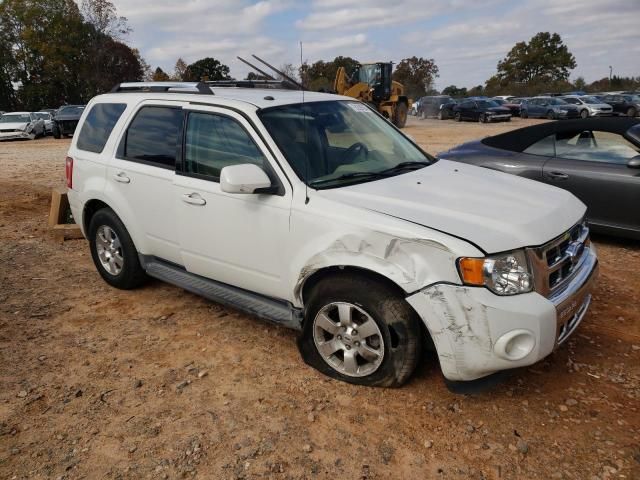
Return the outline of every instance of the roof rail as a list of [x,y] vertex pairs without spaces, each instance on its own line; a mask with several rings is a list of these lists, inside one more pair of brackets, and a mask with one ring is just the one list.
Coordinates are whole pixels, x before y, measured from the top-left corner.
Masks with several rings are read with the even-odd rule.
[[213,95],[214,93],[206,83],[202,82],[127,82],[117,84],[111,89],[110,93],[123,92],[156,92],[179,93],[188,93]]
[[278,80],[218,80],[214,81],[205,81],[206,85],[213,87],[228,87],[251,88],[264,88],[297,89],[297,87],[293,86],[290,82]]

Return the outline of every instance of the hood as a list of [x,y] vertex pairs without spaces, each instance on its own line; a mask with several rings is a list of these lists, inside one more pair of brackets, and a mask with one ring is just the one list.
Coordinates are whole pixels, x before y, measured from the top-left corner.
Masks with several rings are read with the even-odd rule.
[[9,123],[0,123],[0,130],[16,130],[14,129],[24,130],[28,124],[30,122],[13,122]]
[[563,233],[578,222],[585,214],[586,206],[567,191],[523,178],[487,169],[445,160],[441,160],[432,165],[406,174],[342,188],[319,190],[317,194],[331,200],[392,216],[444,232],[469,241],[488,253],[494,253],[543,244]]

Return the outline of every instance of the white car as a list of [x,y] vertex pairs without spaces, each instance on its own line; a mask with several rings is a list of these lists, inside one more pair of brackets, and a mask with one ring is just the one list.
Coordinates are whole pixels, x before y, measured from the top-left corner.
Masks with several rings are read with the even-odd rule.
[[204,84],[160,82],[120,84],[110,93],[93,98],[84,111],[66,159],[68,195],[73,215],[88,239],[96,269],[110,286],[127,289],[138,287],[148,275],[299,331],[299,348],[306,363],[335,378],[363,385],[399,386],[411,376],[424,347],[435,346],[444,377],[452,381],[471,381],[502,370],[529,365],[548,355],[571,335],[583,318],[591,300],[590,288],[597,271],[597,259],[584,222],[585,206],[567,191],[503,173],[432,158],[370,107],[351,98],[314,92],[210,87]]
[[586,95],[582,96],[574,95],[569,95],[565,96],[560,96],[561,99],[570,104],[574,105],[578,108],[580,116],[584,118],[596,116],[609,116],[613,115],[613,110],[612,106],[601,101],[594,97]]
[[52,134],[53,130],[53,119],[52,115],[48,112],[42,111],[44,112],[35,112],[36,117],[39,119],[43,120],[45,128],[45,134]]
[[0,115],[0,140],[17,139],[32,139],[45,135],[45,126],[44,121],[40,119],[32,112],[11,112]]

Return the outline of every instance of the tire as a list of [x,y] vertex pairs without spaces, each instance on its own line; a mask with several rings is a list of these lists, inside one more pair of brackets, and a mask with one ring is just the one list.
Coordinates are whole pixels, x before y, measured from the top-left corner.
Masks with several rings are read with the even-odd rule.
[[525,110],[521,110],[520,115],[521,118],[526,119],[528,118],[528,112]]
[[[103,279],[110,285],[117,288],[126,290],[135,288],[141,285],[147,278],[145,271],[140,264],[137,251],[133,242],[124,225],[117,215],[110,208],[105,208],[96,212],[91,219],[88,230],[88,235],[93,262]],[[110,272],[105,265],[105,261],[113,268]],[[104,259],[113,259],[113,263]],[[115,237],[108,233],[112,233]]]
[[635,117],[637,114],[637,112],[635,108],[634,107],[630,107],[627,111],[627,116],[630,117]]
[[478,118],[479,123],[486,123],[486,116],[484,114],[480,114]]
[[454,117],[455,121],[460,122],[461,120],[461,116],[460,112],[455,112]]
[[425,120],[426,118],[426,114],[424,110],[420,113],[420,118],[421,120]]
[[549,110],[546,115],[546,118],[550,120],[554,120],[555,119],[555,115],[553,111],[551,110]]
[[407,117],[407,104],[403,102],[399,102],[396,106],[394,113],[393,123],[397,128],[402,128],[406,125]]
[[[402,297],[382,282],[361,275],[343,275],[323,278],[313,289],[307,302],[305,320],[298,344],[303,360],[309,365],[330,377],[353,384],[383,387],[399,387],[407,381],[413,372],[420,357],[422,345],[420,319]],[[369,334],[366,338],[360,337],[357,328],[366,329]],[[340,326],[339,320],[350,319],[350,327]],[[328,346],[324,354],[319,350],[324,345]],[[348,353],[353,361],[345,363]],[[361,351],[365,352],[369,359],[362,356]],[[332,333],[324,329],[328,325]],[[341,316],[340,312],[351,312]]]
[[439,110],[438,115],[438,120],[443,120],[445,119],[441,110],[440,112]]
[[585,119],[589,117],[589,111],[586,109],[584,109],[580,111],[580,117],[583,119]]
[[55,139],[60,139],[61,137],[61,133],[59,127],[58,128],[57,124],[54,124],[52,128],[52,134]]

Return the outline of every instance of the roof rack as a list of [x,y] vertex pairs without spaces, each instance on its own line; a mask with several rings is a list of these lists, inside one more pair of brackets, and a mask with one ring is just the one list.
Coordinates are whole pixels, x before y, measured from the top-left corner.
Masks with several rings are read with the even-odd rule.
[[156,92],[179,93],[187,93],[213,95],[214,93],[206,83],[202,82],[127,82],[117,84],[111,89],[110,93],[123,92]]
[[293,89],[297,90],[298,88],[294,86],[288,81],[274,80],[218,80],[214,81],[205,81],[206,85],[212,87],[228,87],[251,88],[269,88],[273,89],[277,88],[290,90]]

